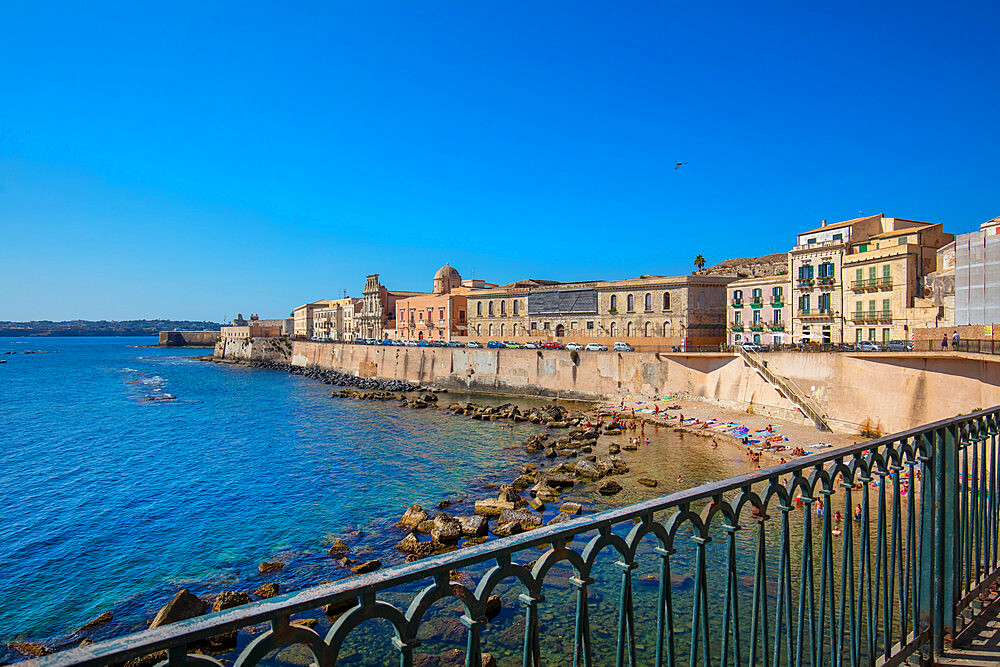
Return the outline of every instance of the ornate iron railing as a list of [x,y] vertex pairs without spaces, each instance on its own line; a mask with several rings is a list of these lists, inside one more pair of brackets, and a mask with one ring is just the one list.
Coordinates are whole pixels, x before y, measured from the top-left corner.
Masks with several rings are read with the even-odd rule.
[[[106,665],[166,650],[166,665],[220,665],[216,659],[187,651],[208,637],[267,623],[236,657],[236,666],[255,665],[278,647],[301,643],[320,665],[336,665],[346,638],[360,625],[378,618],[391,625],[391,661],[411,666],[428,609],[441,600],[461,605],[465,665],[480,667],[489,598],[504,581],[515,582],[524,627],[516,661],[522,665],[831,664],[899,664],[908,658],[931,660],[942,653],[946,635],[954,636],[978,610],[983,592],[997,579],[1000,526],[997,480],[999,407],[847,447],[807,456],[781,465],[399,566],[38,659],[32,665]],[[573,600],[561,654],[543,659],[540,608],[545,604],[548,578],[564,578]],[[606,644],[595,641],[591,590],[610,569],[618,609]],[[291,615],[353,600],[324,635],[295,623]],[[651,565],[656,588],[645,599],[656,613],[639,618],[636,569]],[[484,569],[475,586],[453,582],[453,570]],[[677,583],[680,572],[689,572],[687,589]],[[598,567],[599,558],[609,555],[613,563]]]

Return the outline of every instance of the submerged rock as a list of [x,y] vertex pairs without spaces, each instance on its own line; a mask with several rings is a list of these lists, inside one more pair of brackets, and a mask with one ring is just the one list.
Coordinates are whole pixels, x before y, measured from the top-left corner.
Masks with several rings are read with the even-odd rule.
[[94,619],[86,623],[77,630],[77,633],[82,632],[107,623],[114,619],[111,612],[104,612]]
[[37,642],[11,642],[6,644],[13,650],[27,657],[42,657],[50,654],[51,652],[47,647]]
[[260,574],[267,574],[279,571],[284,568],[284,563],[279,561],[265,562],[260,563],[258,569]]
[[576,515],[580,514],[582,510],[582,506],[578,503],[574,502],[565,502],[560,508],[560,513]]
[[613,480],[608,480],[601,485],[597,491],[603,495],[614,495],[618,493],[622,490],[622,486],[617,482]]
[[276,596],[279,592],[279,584],[272,582],[270,583],[265,583],[253,592],[253,595],[259,599],[267,599]]
[[355,574],[363,574],[376,571],[382,567],[382,563],[377,559],[364,562],[351,568],[352,572]]
[[349,551],[349,547],[339,537],[333,544],[329,550],[329,555],[333,557],[344,557]]
[[644,478],[639,478],[635,481],[640,484],[647,487],[654,488],[658,485],[658,481],[654,479],[646,477],[642,477]]

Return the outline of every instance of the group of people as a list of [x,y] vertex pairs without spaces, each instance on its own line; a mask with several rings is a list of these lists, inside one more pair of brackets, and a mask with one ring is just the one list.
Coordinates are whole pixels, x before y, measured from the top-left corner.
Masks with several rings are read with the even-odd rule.
[[[960,340],[959,331],[955,330],[952,336],[952,349],[957,349],[959,345]],[[946,350],[948,346],[948,337],[946,333],[942,338],[941,345],[941,350]]]

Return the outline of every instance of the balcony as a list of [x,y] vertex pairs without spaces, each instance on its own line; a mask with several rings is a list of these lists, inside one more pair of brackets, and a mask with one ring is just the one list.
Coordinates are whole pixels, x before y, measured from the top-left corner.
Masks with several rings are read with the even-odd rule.
[[743,324],[738,322],[734,322],[730,324],[730,330],[733,331],[740,331],[740,332],[744,330]]
[[867,311],[855,312],[851,317],[852,321],[861,324],[869,324],[885,322],[892,322],[893,316],[891,311],[883,310],[881,311]]
[[881,277],[879,278],[871,278],[852,281],[851,286],[853,291],[858,292],[862,291],[886,289],[892,289],[893,282],[891,277]]
[[732,306],[737,308],[741,308],[744,306],[744,302],[740,299],[733,299],[731,303]]
[[813,287],[815,283],[814,279],[808,278],[800,278],[796,280],[796,287],[800,289],[808,289]]
[[829,319],[835,316],[836,312],[829,308],[818,309],[798,310],[797,315],[798,318],[807,319]]
[[816,279],[817,284],[821,287],[831,287],[835,286],[836,282],[835,278],[832,276],[828,276],[822,277]]
[[758,309],[762,308],[764,304],[763,304],[762,300],[758,299],[754,299],[750,304],[751,309]]
[[773,308],[780,308],[784,307],[785,304],[784,304],[783,300],[779,299],[777,300],[772,300],[769,305]]
[[782,324],[769,324],[768,329],[772,331],[784,331],[786,327]]
[[752,331],[759,332],[763,331],[763,327],[764,328],[762,324],[753,324],[749,326],[749,330]]

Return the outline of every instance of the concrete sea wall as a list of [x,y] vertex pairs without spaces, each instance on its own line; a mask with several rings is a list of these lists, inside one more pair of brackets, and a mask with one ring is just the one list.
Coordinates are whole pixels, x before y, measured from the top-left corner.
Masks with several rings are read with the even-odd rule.
[[[215,355],[235,360],[285,361],[294,365],[327,368],[358,376],[394,379],[461,390],[617,401],[621,394],[648,398],[674,396],[695,399],[729,408],[748,409],[774,417],[806,422],[796,408],[736,355],[720,353],[697,354],[641,352],[632,353],[450,348],[411,348],[254,339],[243,343],[219,343]],[[789,378],[817,401],[838,430],[856,431],[861,424],[870,423],[889,433],[1000,403],[1000,360],[950,354],[826,354],[785,352],[764,355],[771,369]]]
[[220,331],[159,331],[158,345],[166,347],[211,347],[215,345],[220,335]]

